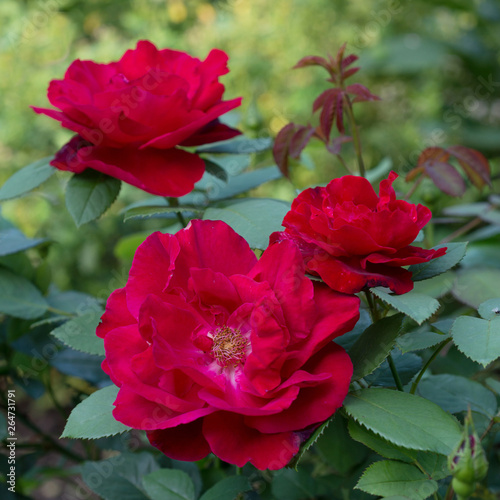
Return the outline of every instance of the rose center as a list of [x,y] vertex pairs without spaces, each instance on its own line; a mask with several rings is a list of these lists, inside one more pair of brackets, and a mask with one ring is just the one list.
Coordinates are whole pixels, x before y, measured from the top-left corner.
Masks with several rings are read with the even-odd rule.
[[230,366],[235,367],[244,361],[246,357],[246,352],[249,342],[241,333],[240,330],[235,330],[224,325],[223,327],[217,328],[214,333],[209,336],[213,336],[213,343],[211,351],[212,355],[220,366],[225,368]]

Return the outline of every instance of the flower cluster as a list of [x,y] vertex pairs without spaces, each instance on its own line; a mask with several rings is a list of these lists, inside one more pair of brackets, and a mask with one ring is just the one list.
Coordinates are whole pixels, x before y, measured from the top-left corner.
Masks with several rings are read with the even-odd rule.
[[[145,430],[151,443],[171,458],[197,461],[212,452],[222,459],[240,466],[248,462],[260,469],[281,469],[296,455],[302,443],[341,406],[348,392],[353,368],[348,354],[332,340],[353,329],[359,317],[359,298],[354,294],[374,286],[387,286],[400,295],[412,289],[411,272],[403,267],[442,256],[446,249],[427,250],[410,245],[431,216],[429,209],[396,199],[392,183],[397,175],[393,173],[381,182],[379,196],[366,179],[350,175],[332,181],[327,186],[304,190],[294,201],[283,222],[285,231],[272,234],[269,246],[258,260],[246,241],[223,222],[194,220],[175,235],[154,232],[137,250],[126,286],[111,294],[96,334],[104,340],[106,356],[102,367],[119,389],[113,413],[116,419],[133,428]],[[77,173],[89,167],[161,196],[181,196],[191,191],[204,172],[204,160],[182,148],[228,139],[240,133],[219,122],[219,117],[239,105],[241,100],[222,101],[224,87],[217,79],[227,72],[227,55],[214,49],[203,62],[184,53],[156,47],[144,41],[109,65],[79,60],[72,63],[63,79],[50,82],[48,99],[58,110],[34,108],[77,133],[57,154],[51,165]],[[343,60],[343,48],[337,60],[309,59],[303,64],[320,64],[328,68],[335,82],[335,70],[346,78],[357,69],[343,71],[354,59]],[[372,97],[361,86],[349,86],[346,90],[365,100]],[[343,96],[334,95],[338,114]],[[332,123],[323,123],[329,134]],[[305,273],[321,277],[313,281]]]
[[48,99],[58,110],[33,107],[35,111],[60,121],[62,126],[77,133],[57,154],[51,164],[58,169],[79,173],[89,167],[157,195],[178,197],[189,193],[204,173],[205,165],[200,157],[179,147],[195,146],[231,138],[241,133],[219,122],[219,117],[242,104],[240,98],[223,102],[224,87],[217,79],[227,73],[227,55],[219,50],[212,50],[203,62],[185,53],[169,49],[159,50],[149,41],[139,41],[136,49],[127,51],[119,61],[106,64],[77,60],[71,64],[62,80],[52,80],[48,90]]

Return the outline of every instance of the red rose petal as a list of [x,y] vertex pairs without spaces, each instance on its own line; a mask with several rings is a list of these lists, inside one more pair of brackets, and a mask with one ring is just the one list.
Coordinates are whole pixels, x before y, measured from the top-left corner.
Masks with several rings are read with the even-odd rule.
[[[268,469],[277,470],[284,467],[298,451],[300,446],[300,437],[292,432],[281,432],[274,434],[264,434],[245,425],[243,417],[227,412],[219,412],[205,417],[203,424],[203,433],[210,446],[212,452],[223,460],[241,467],[249,462],[260,470]],[[230,436],[227,434],[230,428]]]
[[136,319],[129,313],[127,306],[125,288],[114,290],[108,298],[105,311],[97,328],[96,333],[99,338],[104,338],[107,333],[117,327],[131,325],[136,323]]
[[163,196],[175,197],[184,195],[192,191],[194,185],[203,175],[205,168],[203,160],[198,156],[179,149],[159,150],[151,148],[139,150],[134,148],[124,148],[120,149],[101,147],[86,147],[80,149],[77,155],[79,163],[113,177],[117,178],[152,194]]
[[149,442],[167,456],[175,460],[194,461],[200,460],[210,453],[210,448],[202,432],[203,419],[199,419],[190,423],[178,426],[172,429],[160,429],[146,433],[149,441]]
[[380,286],[389,287],[395,294],[403,294],[413,289],[413,283],[411,279],[411,272],[401,268],[379,265],[370,265],[369,263],[365,269],[360,266],[359,260],[353,259],[344,259],[332,258],[327,260],[317,260],[313,259],[308,263],[308,267],[322,278],[328,286],[343,293],[349,294],[361,292],[365,287],[375,287]]
[[224,101],[214,106],[198,119],[179,129],[162,135],[155,138],[140,147],[142,148],[154,147],[161,149],[168,149],[182,143],[212,121],[220,116],[241,105],[241,97],[230,101]]
[[175,272],[170,285],[184,287],[190,276],[190,268],[208,268],[229,276],[236,274],[247,274],[258,260],[246,241],[230,227],[222,221],[208,221],[192,220],[186,229],[177,233],[176,237],[181,249],[175,261]]
[[297,397],[290,407],[278,414],[266,416],[245,417],[245,423],[261,432],[270,433],[298,430],[326,420],[341,406],[348,392],[353,370],[351,361],[344,349],[331,342],[307,362],[303,369],[310,371],[314,374],[328,374],[328,379],[311,386],[302,387]]
[[127,306],[131,313],[135,318],[139,318],[139,311],[142,304],[148,295],[153,294],[162,296],[171,278],[175,265],[175,260],[179,252],[179,245],[176,238],[173,235],[156,232],[146,238],[146,239],[138,248],[134,257],[126,287],[127,293]]

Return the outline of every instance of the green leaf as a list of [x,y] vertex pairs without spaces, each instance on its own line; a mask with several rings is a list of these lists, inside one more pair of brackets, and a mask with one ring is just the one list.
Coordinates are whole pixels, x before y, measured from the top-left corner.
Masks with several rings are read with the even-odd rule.
[[206,172],[215,177],[223,182],[227,183],[228,179],[228,174],[224,168],[220,165],[214,161],[204,158]]
[[[408,353],[402,354],[398,348],[394,348],[391,353],[393,361],[402,383],[404,385],[408,383],[422,367],[422,358],[414,353]],[[394,377],[387,360],[385,360],[380,367],[371,374],[365,377],[365,382],[372,386],[395,387]]]
[[389,459],[404,461],[410,463],[414,461],[418,452],[414,450],[407,449],[394,445],[376,434],[370,431],[352,419],[350,419],[348,425],[348,429],[352,438],[368,447],[383,457]]
[[0,188],[0,201],[3,201],[21,196],[29,192],[40,185],[51,177],[55,173],[56,169],[49,164],[53,157],[48,157],[37,161],[23,168],[12,175]]
[[297,469],[298,464],[306,452],[311,446],[317,442],[320,437],[324,432],[329,425],[333,418],[325,421],[318,427],[315,430],[305,442],[301,445],[299,450],[295,456],[291,460],[287,465],[287,467]]
[[486,415],[490,420],[494,417],[497,411],[497,404],[495,395],[489,390],[479,383],[461,376],[446,374],[439,375],[431,375],[421,380],[418,386],[418,394],[427,399],[434,402],[446,411],[451,413],[466,412],[469,407],[473,411]]
[[454,342],[458,349],[471,359],[485,366],[500,357],[500,317],[496,317],[490,320],[465,316],[460,316],[455,321],[452,327],[452,334]]
[[479,314],[483,319],[490,320],[500,316],[500,298],[495,298],[486,301],[480,304],[478,310]]
[[159,468],[152,455],[146,452],[138,453],[122,453],[105,460],[97,461],[93,462],[89,461],[85,462],[81,468],[82,478],[89,488],[105,500],[152,500],[145,493],[143,489],[142,482],[143,478]]
[[27,238],[22,232],[15,228],[0,230],[0,257],[19,252],[35,247],[47,241],[46,239],[35,239]]
[[68,184],[66,190],[66,206],[77,226],[81,225],[98,218],[110,207],[117,197],[121,186],[121,181],[98,172],[89,169],[80,174],[73,175]]
[[308,500],[316,497],[317,492],[318,482],[316,478],[312,477],[311,472],[302,468],[297,471],[289,469],[284,469],[275,473],[271,487],[273,496],[278,500]]
[[255,139],[243,138],[238,138],[231,140],[222,142],[215,144],[205,145],[197,147],[196,153],[239,154],[247,154],[265,151],[268,150],[272,147],[273,142],[271,138],[259,138]]
[[244,193],[261,185],[269,181],[279,179],[282,175],[277,166],[270,166],[247,172],[229,178],[227,184],[217,179],[213,178],[206,188],[206,194],[209,200],[216,201],[231,198],[239,194]]
[[404,353],[421,350],[434,346],[447,339],[451,335],[437,333],[430,331],[427,326],[423,326],[398,338],[396,342],[399,349]]
[[467,242],[462,242],[458,243],[453,243],[441,244],[432,248],[435,250],[445,247],[447,248],[446,255],[433,259],[428,262],[420,264],[416,264],[409,267],[409,271],[411,271],[413,281],[418,281],[428,279],[443,273],[455,266],[462,260],[465,255],[467,246]]
[[349,351],[350,356],[354,367],[353,378],[354,382],[370,374],[382,364],[392,350],[397,337],[401,331],[403,326],[404,314],[396,314],[396,315],[384,318],[369,326],[358,339]]
[[414,500],[423,500],[427,498],[437,491],[438,485],[435,481],[430,479],[416,467],[412,465],[399,462],[384,460],[372,464],[364,473],[358,482],[356,488],[374,495],[385,497],[397,495],[406,496]]
[[96,311],[91,311],[68,321],[51,332],[52,335],[65,344],[74,349],[91,354],[100,355],[105,355],[103,339],[97,337],[96,330],[103,312],[101,309]]
[[353,439],[362,443],[383,457],[388,459],[401,461],[418,465],[426,471],[430,478],[437,480],[441,479],[449,475],[446,455],[408,449],[396,446],[360,425],[351,419],[348,426],[349,432]]
[[456,420],[434,403],[415,395],[387,389],[365,389],[349,394],[344,401],[344,410],[358,422],[383,438],[401,447],[438,453],[448,455],[454,448],[462,436],[460,426]]
[[383,287],[371,288],[371,292],[397,310],[412,318],[419,324],[421,324],[435,313],[439,307],[439,302],[434,298],[412,291],[402,295],[392,295],[384,291]]
[[48,305],[45,299],[41,293],[30,281],[7,270],[0,268],[0,313],[7,314],[18,318],[27,319],[34,319],[40,317],[47,311]]
[[413,291],[420,294],[427,295],[433,298],[438,299],[447,294],[453,287],[456,272],[449,270],[444,273],[434,277],[420,281],[415,281]]
[[143,478],[143,485],[146,492],[152,500],[195,500],[195,490],[193,482],[187,474],[181,470],[169,469],[159,469],[149,474]]
[[176,213],[189,212],[196,214],[201,214],[205,211],[203,208],[192,206],[183,205],[178,207],[166,206],[151,206],[137,207],[127,210],[124,216],[124,221],[131,219],[141,219],[148,218],[159,215],[168,214],[172,214]]
[[242,201],[237,200],[227,204],[222,208],[208,208],[203,217],[204,220],[221,220],[225,222],[244,238],[248,241],[250,247],[264,250],[269,245],[269,237],[271,233],[282,230],[281,223],[284,217],[290,208],[288,203],[273,199],[255,198],[249,198]]
[[346,420],[338,414],[328,422],[329,424],[316,442],[315,447],[320,455],[341,475],[346,475],[357,465],[364,461],[367,455],[367,451],[365,447],[354,441],[348,433]]
[[458,273],[452,291],[452,293],[456,299],[477,309],[481,303],[493,298],[497,298],[499,293],[500,273],[500,269],[488,268],[468,268]]
[[247,477],[240,475],[236,476],[230,476],[220,481],[209,489],[201,496],[199,500],[234,500],[238,494],[251,490],[251,486]]
[[131,429],[120,422],[119,422],[112,416],[113,404],[118,392],[118,386],[110,385],[93,393],[74,408],[69,417],[61,438],[95,439],[122,433]]

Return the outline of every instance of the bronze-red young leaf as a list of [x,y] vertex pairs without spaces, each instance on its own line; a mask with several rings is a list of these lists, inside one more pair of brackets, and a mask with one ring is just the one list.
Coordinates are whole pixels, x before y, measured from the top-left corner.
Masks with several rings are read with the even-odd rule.
[[273,157],[279,169],[285,177],[289,177],[288,171],[289,163],[288,161],[289,157],[290,142],[297,129],[298,125],[294,123],[290,123],[281,129],[276,138],[273,147]]
[[464,180],[457,170],[453,166],[448,163],[432,159],[428,159],[425,164],[425,170],[427,174],[438,188],[445,193],[451,196],[458,197],[463,195],[466,189],[466,185]]
[[490,171],[490,167],[487,159],[479,151],[459,145],[457,146],[452,146],[446,150],[457,160],[464,170],[467,176],[474,185],[479,188],[483,187],[486,184],[491,186]]

